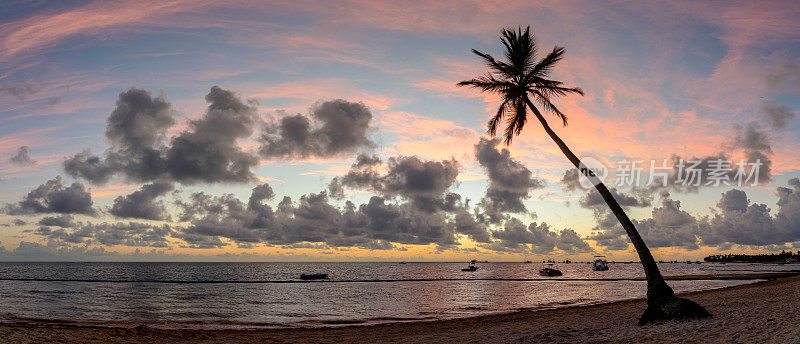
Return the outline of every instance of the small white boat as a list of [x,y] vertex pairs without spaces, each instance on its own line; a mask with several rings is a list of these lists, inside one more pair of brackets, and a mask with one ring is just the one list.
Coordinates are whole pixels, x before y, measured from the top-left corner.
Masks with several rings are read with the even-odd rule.
[[605,261],[605,256],[600,255],[602,256],[595,256],[596,260],[593,262],[592,269],[595,271],[605,271],[609,270],[609,267],[606,260]]

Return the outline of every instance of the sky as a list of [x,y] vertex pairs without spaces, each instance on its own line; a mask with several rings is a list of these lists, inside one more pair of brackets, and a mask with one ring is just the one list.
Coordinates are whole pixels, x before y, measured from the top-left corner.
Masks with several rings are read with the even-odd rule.
[[[498,96],[455,85],[487,71],[471,48],[502,58],[501,29],[531,26],[540,56],[561,45],[567,52],[550,76],[586,93],[553,100],[570,119],[567,126],[548,113],[549,124],[577,155],[606,169],[606,181],[658,260],[700,259],[711,254],[800,250],[800,124],[796,118],[800,101],[800,6],[796,2],[592,1],[336,1],[161,1],[4,1],[0,23],[0,260],[364,261],[583,260],[602,254],[613,260],[637,260],[636,252],[599,195],[579,182],[581,178],[537,122],[531,120],[510,146],[486,134],[486,122],[500,104]],[[700,170],[701,185],[683,182],[684,162]],[[641,173],[640,184],[626,183],[634,173]],[[739,186],[737,175],[751,178]]]

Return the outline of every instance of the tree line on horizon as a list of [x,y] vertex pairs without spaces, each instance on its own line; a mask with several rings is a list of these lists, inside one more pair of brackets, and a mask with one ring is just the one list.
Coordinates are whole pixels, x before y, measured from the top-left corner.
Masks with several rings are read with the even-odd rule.
[[704,261],[709,262],[737,262],[760,263],[773,263],[786,262],[792,259],[800,261],[800,250],[795,253],[783,250],[779,253],[761,254],[755,254],[751,255],[747,254],[734,254],[714,255],[710,255],[704,258]]

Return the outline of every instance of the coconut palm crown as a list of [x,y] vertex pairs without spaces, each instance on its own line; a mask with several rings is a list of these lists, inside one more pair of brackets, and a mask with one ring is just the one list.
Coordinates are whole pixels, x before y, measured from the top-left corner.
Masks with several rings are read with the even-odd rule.
[[537,47],[528,27],[523,31],[521,27],[516,30],[503,29],[500,38],[505,50],[505,61],[499,61],[490,55],[473,49],[472,51],[484,61],[489,69],[488,73],[473,79],[459,82],[457,86],[471,86],[486,92],[500,95],[502,99],[501,105],[488,122],[488,133],[495,135],[499,124],[504,120],[506,124],[504,136],[506,144],[510,144],[514,136],[520,134],[527,120],[527,110],[531,111],[547,133],[569,160],[584,176],[590,180],[622,226],[636,250],[643,267],[647,283],[647,296],[648,306],[639,321],[640,325],[662,320],[710,317],[710,315],[704,308],[690,300],[676,297],[671,287],[667,285],[649,249],[631,221],[612,193],[592,171],[584,165],[581,161],[551,128],[541,111],[556,115],[566,127],[568,117],[552,103],[551,99],[573,93],[583,95],[583,90],[575,87],[565,87],[562,82],[549,79],[551,73],[558,62],[563,58],[565,50],[561,47],[556,47],[542,59],[537,60]]
[[556,115],[567,126],[568,117],[550,101],[555,97],[562,96],[572,93],[583,95],[583,91],[576,87],[564,87],[563,82],[550,79],[550,75],[556,65],[564,57],[565,49],[557,46],[543,58],[537,61],[537,46],[530,32],[530,26],[523,31],[520,27],[517,31],[506,29],[502,30],[501,41],[505,48],[506,61],[498,61],[490,55],[473,49],[472,52],[483,59],[490,71],[483,75],[470,80],[459,82],[457,86],[472,86],[483,91],[497,94],[502,97],[502,102],[494,116],[488,122],[488,133],[495,135],[499,124],[505,119],[506,125],[504,137],[506,144],[511,144],[514,135],[520,134],[527,120],[527,109],[537,115],[541,115],[541,110]]

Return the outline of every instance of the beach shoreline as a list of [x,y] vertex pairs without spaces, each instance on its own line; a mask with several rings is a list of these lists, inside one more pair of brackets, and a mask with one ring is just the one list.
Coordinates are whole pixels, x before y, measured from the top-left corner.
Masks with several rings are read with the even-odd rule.
[[360,342],[379,343],[485,342],[490,343],[519,342],[665,342],[715,342],[724,343],[751,342],[800,343],[800,319],[795,316],[800,310],[800,277],[786,278],[731,287],[682,294],[706,307],[715,316],[709,319],[670,322],[641,327],[635,325],[645,306],[644,300],[630,300],[592,305],[533,311],[523,311],[446,320],[402,322],[371,325],[351,325],[323,328],[246,329],[239,330],[227,329],[214,330],[184,329],[165,330],[142,326],[130,328],[50,323],[23,322],[0,324],[0,343],[67,342],[106,343],[172,342],[177,343],[215,342],[236,343],[356,343]]

